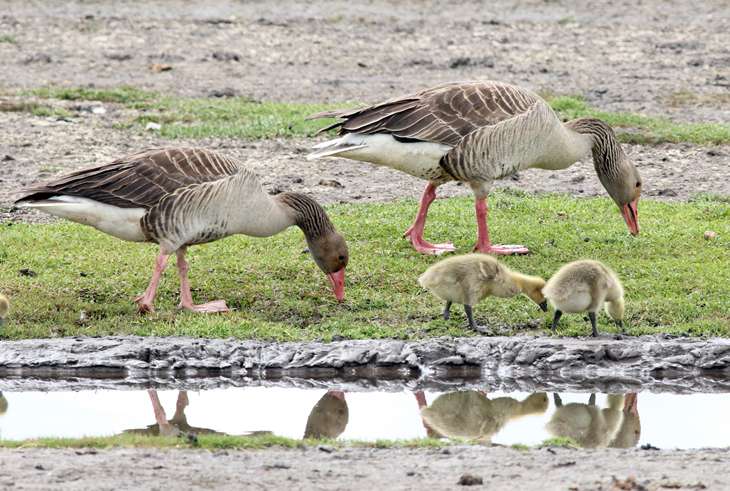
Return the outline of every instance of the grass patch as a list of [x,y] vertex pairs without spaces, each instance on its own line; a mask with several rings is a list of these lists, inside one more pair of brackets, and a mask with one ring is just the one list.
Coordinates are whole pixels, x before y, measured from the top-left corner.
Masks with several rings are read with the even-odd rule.
[[0,102],[0,112],[26,112],[41,117],[49,117],[66,118],[73,117],[71,113],[63,108],[42,104],[35,102],[12,102],[6,101],[4,102]]
[[537,446],[537,448],[554,447],[570,448],[577,449],[581,446],[573,439],[569,437],[553,437],[545,440]]
[[[304,250],[305,242],[296,227],[272,238],[260,239],[238,236],[190,249],[191,277],[196,302],[224,299],[237,311],[224,315],[199,315],[176,311],[178,282],[172,264],[161,285],[155,315],[137,316],[131,300],[145,289],[150,276],[157,247],[124,242],[87,227],[67,222],[40,225],[24,224],[0,225],[0,284],[13,303],[10,316],[0,334],[5,339],[121,334],[251,338],[281,341],[344,338],[382,338],[421,339],[439,335],[470,336],[461,309],[454,308],[451,322],[440,319],[441,303],[418,287],[416,277],[438,258],[419,256],[401,236],[415,213],[416,203],[410,200],[389,204],[339,205],[328,208],[333,221],[348,240],[352,260],[347,272],[347,297],[343,304],[337,304],[325,278]],[[561,195],[534,196],[498,190],[490,195],[492,238],[503,243],[522,243],[531,247],[532,255],[503,259],[518,271],[548,277],[564,263],[581,258],[597,258],[612,266],[623,280],[627,295],[626,330],[631,335],[665,332],[684,335],[730,336],[730,268],[726,268],[730,247],[730,209],[726,203],[706,200],[686,204],[642,201],[640,208],[642,235],[631,238],[614,204],[607,199],[576,199]],[[472,200],[467,198],[454,198],[433,204],[425,237],[434,240],[453,239],[461,254],[470,251],[476,237]],[[546,335],[550,314],[542,314],[534,304],[522,296],[512,299],[488,299],[474,309],[478,322],[490,326],[518,326],[538,320]],[[588,335],[591,327],[578,315],[564,315],[558,334],[571,336]],[[603,313],[599,317],[599,331],[618,332]],[[718,232],[716,240],[703,240],[705,229]],[[20,274],[19,270],[32,270],[36,275]]]
[[[130,87],[103,89],[47,87],[33,90],[25,93],[42,98],[66,100],[90,100],[122,104],[139,112],[132,119],[116,124],[121,128],[141,131],[149,121],[161,124],[160,134],[164,137],[194,139],[213,137],[255,139],[279,137],[298,137],[311,136],[319,129],[327,125],[331,120],[304,121],[307,115],[336,107],[357,106],[351,103],[330,105],[254,101],[245,97],[217,98],[196,98],[169,96]],[[722,123],[678,123],[662,118],[631,113],[602,111],[588,105],[581,97],[543,94],[562,118],[595,117],[601,119],[615,127],[620,140],[627,143],[689,142],[699,144],[730,144],[730,125]]]
[[17,41],[15,37],[11,35],[0,35],[0,43],[13,44],[17,44]]
[[[603,111],[590,107],[581,97],[567,96],[555,96],[548,98],[550,105],[562,117],[569,120],[581,117],[592,117],[600,119],[614,127],[620,140],[626,143],[641,143],[686,142],[698,144],[721,144],[730,143],[730,124],[718,123],[678,123],[663,118],[647,116],[632,113]],[[622,129],[632,129],[632,131],[622,131]]]
[[379,440],[374,442],[321,439],[306,439],[302,440],[270,435],[235,436],[231,435],[213,435],[201,434],[191,441],[186,436],[178,437],[153,436],[129,434],[123,434],[114,436],[100,437],[66,438],[45,438],[22,440],[0,440],[0,448],[94,448],[103,449],[117,447],[150,448],[194,448],[212,450],[230,449],[243,450],[255,450],[275,447],[280,448],[298,448],[325,445],[336,448],[355,447],[378,448],[434,448],[443,447],[453,444],[449,441],[426,438],[406,440]]

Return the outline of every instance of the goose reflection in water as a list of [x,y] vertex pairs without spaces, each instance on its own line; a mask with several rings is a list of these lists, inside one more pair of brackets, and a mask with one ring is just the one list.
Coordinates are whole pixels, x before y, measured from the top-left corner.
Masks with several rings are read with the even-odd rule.
[[311,411],[307,421],[304,434],[304,438],[337,438],[343,433],[347,425],[349,418],[349,411],[344,392],[336,390],[329,390],[315,405]]
[[596,394],[591,394],[587,404],[577,403],[563,404],[559,394],[553,394],[556,410],[546,427],[553,436],[573,438],[581,447],[590,448],[610,447],[625,448],[633,447],[638,443],[641,431],[638,410],[638,398],[636,393],[624,395],[608,394],[605,408],[596,407]]
[[[227,435],[225,433],[206,428],[196,427],[189,425],[185,414],[185,410],[189,404],[187,391],[179,391],[177,399],[175,412],[172,418],[168,420],[166,414],[155,389],[149,389],[148,392],[152,405],[156,423],[148,426],[145,428],[124,430],[124,434],[138,434],[152,436],[168,436],[209,434],[216,435]],[[241,436],[269,435],[271,431],[256,431],[246,433]]]
[[421,392],[415,393],[421,412],[421,416],[429,437],[463,438],[487,443],[491,441],[492,436],[501,430],[509,421],[528,415],[544,413],[548,407],[548,396],[544,393],[534,393],[522,401],[509,397],[501,397],[493,399],[489,399],[484,392],[471,390],[453,392],[444,394],[435,399],[430,406],[426,405],[425,395]]

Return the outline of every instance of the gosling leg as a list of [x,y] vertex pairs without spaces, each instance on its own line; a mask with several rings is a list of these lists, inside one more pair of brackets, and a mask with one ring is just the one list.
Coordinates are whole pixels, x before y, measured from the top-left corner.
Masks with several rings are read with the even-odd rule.
[[478,330],[478,328],[474,320],[473,315],[472,307],[469,305],[464,305],[464,310],[466,314],[470,328],[474,330]]
[[557,326],[562,315],[562,311],[561,311],[557,309],[555,311],[553,320],[551,328],[554,331],[556,331]]
[[596,320],[596,313],[594,312],[589,312],[588,315],[592,328],[592,337],[597,337],[598,335]]
[[449,320],[450,318],[450,309],[452,305],[452,303],[451,301],[447,301],[443,311],[443,319],[445,320]]

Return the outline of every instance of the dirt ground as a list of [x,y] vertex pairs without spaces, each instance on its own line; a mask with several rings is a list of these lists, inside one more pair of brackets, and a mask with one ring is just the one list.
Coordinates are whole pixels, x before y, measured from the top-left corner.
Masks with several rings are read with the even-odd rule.
[[[203,96],[225,88],[256,99],[288,101],[373,101],[447,81],[487,78],[509,81],[538,90],[585,95],[589,103],[601,108],[667,116],[680,121],[726,121],[730,119],[730,13],[725,2],[580,2],[553,1],[461,3],[458,9],[436,2],[276,2],[207,1],[205,6],[182,0],[138,3],[99,1],[68,3],[7,0],[0,15],[0,33],[14,40],[0,43],[0,91],[52,85],[111,87],[125,84],[177,94]],[[100,163],[145,147],[173,144],[204,145],[237,157],[256,170],[269,189],[308,192],[325,202],[380,201],[418,196],[424,183],[398,172],[341,159],[310,163],[302,159],[312,140],[249,141],[165,141],[153,133],[140,134],[114,129],[114,124],[124,119],[124,110],[108,103],[100,116],[70,102],[67,106],[78,116],[67,122],[20,113],[0,113],[0,166],[0,218],[39,219],[39,215],[8,214],[11,202],[24,187],[74,169]],[[627,147],[644,177],[644,195],[662,199],[687,199],[701,192],[727,194],[730,181],[730,146],[704,147],[682,144]],[[559,173],[531,170],[499,184],[529,191],[559,191],[585,197],[604,193],[588,160]],[[453,183],[442,187],[442,195],[468,194],[468,190]],[[148,68],[154,63],[169,63],[174,69],[158,74]]]
[[730,454],[723,450],[675,451],[605,449],[580,451],[557,448],[523,452],[509,448],[457,446],[446,449],[382,449],[350,448],[337,450],[330,447],[286,450],[272,449],[264,451],[223,451],[124,449],[100,451],[89,449],[48,450],[40,449],[0,450],[0,486],[4,489],[102,490],[139,489],[329,489],[333,490],[360,489],[465,489],[458,483],[466,473],[482,479],[482,485],[473,485],[474,489],[540,491],[564,490],[645,491],[672,489],[695,490],[724,490],[730,478]]

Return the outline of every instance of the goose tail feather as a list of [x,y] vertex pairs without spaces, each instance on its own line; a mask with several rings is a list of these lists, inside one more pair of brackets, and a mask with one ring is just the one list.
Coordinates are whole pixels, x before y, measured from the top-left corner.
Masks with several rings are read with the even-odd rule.
[[315,151],[307,155],[305,159],[309,161],[325,157],[332,156],[351,151],[367,147],[367,144],[363,142],[356,143],[351,141],[346,141],[345,138],[338,138],[338,139],[326,141],[316,145],[313,148]]

